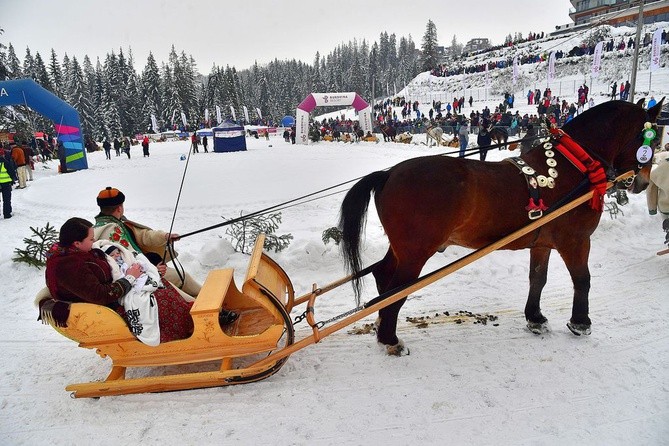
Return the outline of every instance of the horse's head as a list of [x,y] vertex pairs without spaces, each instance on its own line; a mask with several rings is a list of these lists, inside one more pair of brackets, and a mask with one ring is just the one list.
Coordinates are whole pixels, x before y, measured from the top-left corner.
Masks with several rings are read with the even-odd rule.
[[[608,101],[588,110],[562,127],[565,132],[571,136],[594,158],[600,161],[611,176],[617,176],[629,171],[635,174],[616,187],[625,188],[636,194],[647,187],[653,153],[660,141],[655,122],[660,113],[664,98],[651,108],[646,111],[641,105],[622,101]],[[648,137],[653,135],[649,130],[655,130],[654,137]]]

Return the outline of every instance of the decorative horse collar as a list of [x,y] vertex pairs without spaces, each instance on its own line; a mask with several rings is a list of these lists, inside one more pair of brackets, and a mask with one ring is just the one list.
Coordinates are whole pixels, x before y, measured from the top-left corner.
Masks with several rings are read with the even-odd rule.
[[540,188],[545,187],[551,189],[555,187],[558,174],[554,149],[559,152],[566,158],[582,173],[586,175],[593,191],[593,195],[590,204],[593,209],[601,212],[603,208],[603,201],[607,186],[607,177],[601,163],[590,156],[584,149],[562,130],[558,129],[550,129],[551,138],[545,138],[541,140],[545,155],[548,168],[548,176],[536,174],[536,170],[528,165],[526,161],[519,157],[508,158],[507,160],[516,166],[525,177],[528,186],[529,202],[525,209],[528,211],[528,218],[532,220],[540,218],[548,208],[540,196]]

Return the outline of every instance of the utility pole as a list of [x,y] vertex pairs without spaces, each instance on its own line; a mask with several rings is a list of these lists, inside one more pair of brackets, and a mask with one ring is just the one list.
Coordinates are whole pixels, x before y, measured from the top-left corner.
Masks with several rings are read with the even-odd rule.
[[640,38],[641,32],[643,25],[643,14],[644,0],[640,0],[637,27],[635,39],[635,45],[634,56],[632,62],[632,67],[631,80],[629,101],[634,102],[635,87],[637,74],[637,70],[639,50]]

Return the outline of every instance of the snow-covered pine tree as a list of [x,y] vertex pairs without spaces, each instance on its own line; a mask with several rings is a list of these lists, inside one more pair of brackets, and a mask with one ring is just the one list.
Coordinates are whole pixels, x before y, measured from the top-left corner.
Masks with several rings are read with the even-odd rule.
[[103,76],[103,85],[102,100],[100,112],[104,127],[104,133],[107,137],[112,138],[124,136],[120,120],[120,115],[118,109],[109,79],[107,76]]
[[436,27],[432,20],[428,20],[425,33],[423,37],[421,48],[422,53],[421,58],[421,68],[425,71],[431,70],[437,66],[438,62],[437,48],[438,44]]
[[7,47],[7,59],[8,75],[10,79],[17,79],[23,77],[23,72],[20,60],[19,60],[11,43]]
[[56,52],[52,47],[49,64],[47,69],[53,92],[58,96],[62,98],[63,96],[63,76],[58,58]]
[[90,97],[87,82],[83,72],[76,58],[77,57],[73,57],[70,66],[70,74],[69,76],[71,84],[68,89],[71,95],[68,101],[79,113],[81,123],[84,136],[91,137],[94,133],[95,124],[94,121],[95,117],[93,113],[93,108],[90,102]]
[[24,57],[23,66],[23,76],[30,79],[36,80],[36,77],[34,67],[34,58],[31,53],[29,47],[26,48],[26,53]]
[[46,89],[53,92],[54,90],[49,77],[46,67],[42,58],[38,51],[35,54],[34,61],[33,70],[36,82]]
[[163,115],[163,120],[170,126],[177,122],[179,127],[181,124],[180,114],[183,109],[179,99],[178,93],[175,87],[173,76],[169,65],[163,64],[161,68],[162,76],[162,83],[163,87],[161,101],[164,107],[162,111]]

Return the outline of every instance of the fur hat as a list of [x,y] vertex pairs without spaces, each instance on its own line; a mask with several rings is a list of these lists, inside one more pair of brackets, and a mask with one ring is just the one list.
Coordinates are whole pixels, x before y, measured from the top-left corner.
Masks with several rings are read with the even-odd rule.
[[121,204],[125,202],[125,197],[123,193],[117,189],[110,187],[106,187],[104,190],[100,191],[97,197],[97,204],[101,207],[105,207],[116,206]]

